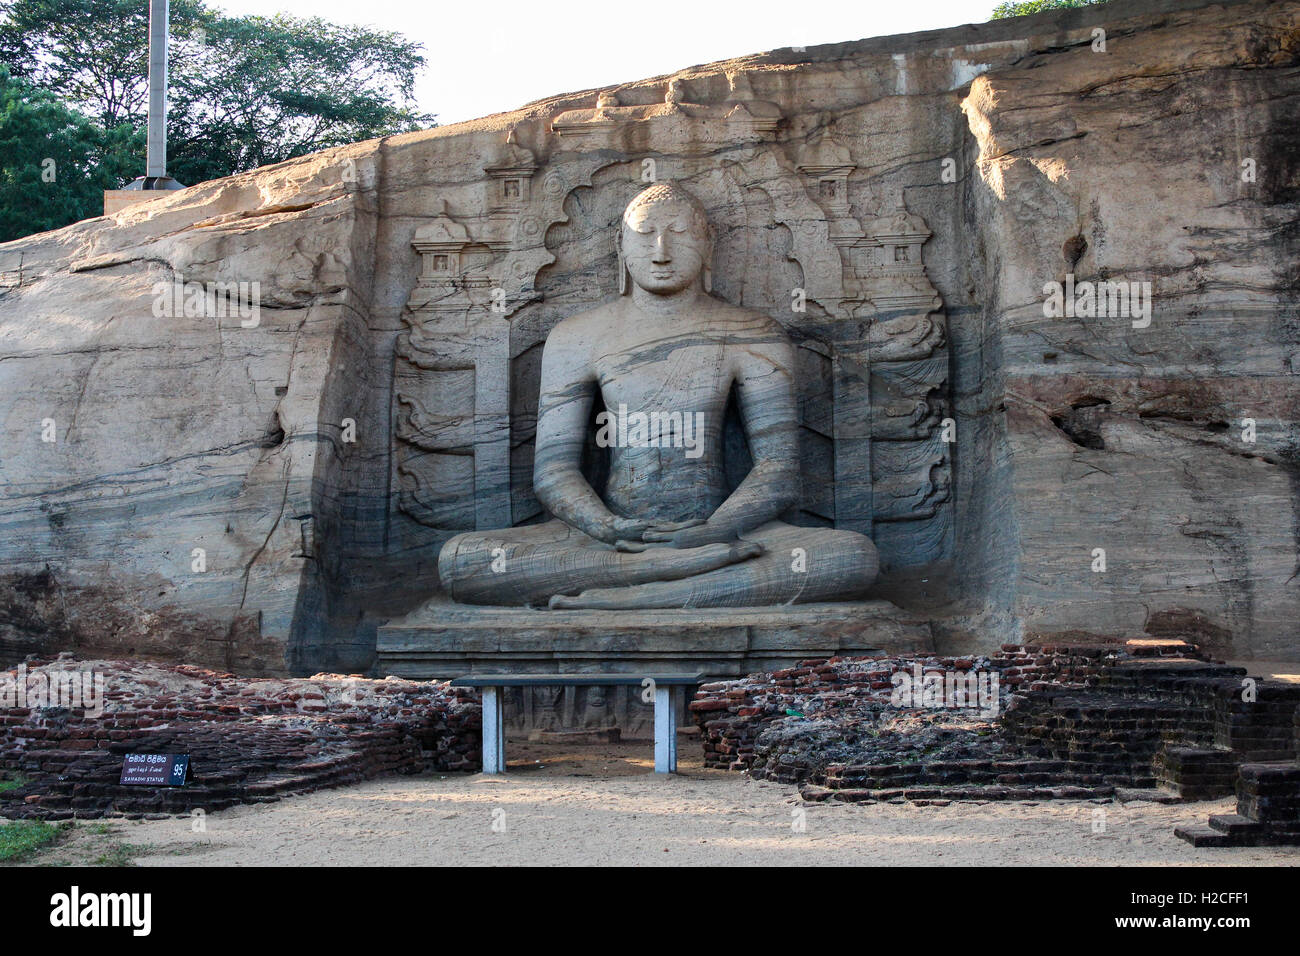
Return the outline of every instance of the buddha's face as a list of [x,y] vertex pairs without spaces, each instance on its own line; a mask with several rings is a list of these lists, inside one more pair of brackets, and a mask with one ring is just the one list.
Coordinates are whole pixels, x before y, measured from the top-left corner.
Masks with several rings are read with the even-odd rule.
[[631,279],[639,287],[654,294],[669,295],[685,290],[698,281],[709,253],[709,240],[696,211],[690,204],[674,199],[645,203],[632,209],[624,216],[621,237],[623,256]]

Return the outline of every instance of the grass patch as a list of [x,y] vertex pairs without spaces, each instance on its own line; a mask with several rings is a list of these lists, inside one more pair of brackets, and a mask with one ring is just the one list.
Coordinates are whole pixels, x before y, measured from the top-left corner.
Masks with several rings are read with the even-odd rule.
[[21,820],[0,823],[0,862],[15,862],[41,847],[54,841],[60,834],[62,828],[40,821]]
[[81,823],[69,820],[55,824],[33,821],[18,821],[11,823],[0,820],[0,867],[18,864],[33,864],[49,867],[79,866],[110,867],[135,866],[134,858],[149,851],[151,847],[122,842],[118,828],[112,823]]
[[19,788],[28,782],[26,778],[19,776],[7,777],[0,777],[0,794]]
[[114,867],[135,866],[134,857],[146,848],[129,844],[119,844],[115,843],[105,852],[94,858],[90,865],[97,866]]

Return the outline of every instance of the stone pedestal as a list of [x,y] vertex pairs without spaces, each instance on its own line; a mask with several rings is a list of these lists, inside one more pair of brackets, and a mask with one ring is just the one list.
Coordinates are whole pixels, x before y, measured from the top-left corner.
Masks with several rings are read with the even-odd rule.
[[594,610],[562,611],[473,607],[436,599],[378,629],[377,674],[440,680],[481,672],[696,671],[718,677],[738,676],[787,666],[806,658],[934,650],[929,623],[884,601],[798,605],[774,608],[651,610],[617,613]]
[[[478,673],[652,672],[661,671],[699,672],[719,679],[781,668],[808,658],[933,651],[933,639],[928,622],[883,601],[799,605],[771,608],[652,610],[623,613],[589,610],[558,611],[464,606],[436,598],[410,614],[378,629],[376,674],[441,680]],[[512,730],[619,726],[625,734],[650,736],[653,707],[640,699],[639,688],[610,688],[517,694],[507,701],[506,724]]]
[[104,208],[104,215],[109,216],[135,204],[148,201],[170,195],[170,191],[148,191],[124,189],[120,190],[103,190]]

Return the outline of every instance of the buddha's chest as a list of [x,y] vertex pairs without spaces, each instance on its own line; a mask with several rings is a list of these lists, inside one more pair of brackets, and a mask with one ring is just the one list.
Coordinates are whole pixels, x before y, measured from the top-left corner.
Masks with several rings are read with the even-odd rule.
[[701,411],[707,413],[725,403],[732,384],[731,368],[724,343],[711,339],[698,339],[651,343],[607,353],[597,363],[595,370],[604,402],[609,409],[624,404],[629,410],[652,411]]

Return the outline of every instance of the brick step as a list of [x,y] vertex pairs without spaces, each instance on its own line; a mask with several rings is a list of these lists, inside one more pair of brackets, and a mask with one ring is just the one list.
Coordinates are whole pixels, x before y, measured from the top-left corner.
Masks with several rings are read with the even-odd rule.
[[800,789],[801,798],[811,802],[834,801],[855,803],[956,801],[960,802],[991,801],[1085,800],[1114,797],[1116,791],[1115,786],[1105,785],[1084,786],[1064,784],[1050,787],[986,785],[930,786],[882,788],[836,788],[807,785]]
[[82,769],[74,777],[50,782],[33,803],[4,806],[4,815],[14,817],[35,817],[48,820],[101,817],[107,814],[147,813],[184,814],[196,806],[212,811],[249,802],[274,802],[291,795],[348,784],[382,774],[407,770],[406,747],[402,745],[361,753],[353,752],[313,758],[268,774],[250,774],[247,767],[200,775],[184,789],[153,790],[118,786],[120,768],[115,757],[110,768]]
[[1254,763],[1277,762],[1293,762],[1296,758],[1296,752],[1292,749],[1276,750],[1260,749],[1238,748],[1244,760]]
[[1085,720],[1103,718],[1108,722],[1119,721],[1133,721],[1143,718],[1153,720],[1173,720],[1185,716],[1185,705],[1153,696],[1148,690],[1142,697],[1127,697],[1101,691],[1084,693],[1071,691],[1045,694],[1030,705],[1030,712],[1060,720]]
[[1188,802],[1187,798],[1175,791],[1161,786],[1148,788],[1135,788],[1117,787],[1115,795],[1117,800],[1124,802],[1131,802],[1142,801],[1163,804],[1170,804]]
[[1093,780],[1078,779],[1083,775],[1071,769],[1067,761],[1030,759],[1013,761],[995,760],[939,761],[913,766],[892,764],[870,765],[832,765],[826,769],[825,786],[831,789],[884,789],[915,786],[999,785],[1004,786],[1043,785],[1051,786],[1102,783],[1101,774],[1089,774]]
[[1186,799],[1212,799],[1235,794],[1238,769],[1244,757],[1229,750],[1210,748],[1173,747],[1161,752],[1156,763],[1157,773],[1162,785],[1172,788]]
[[1300,828],[1288,829],[1279,829],[1248,821],[1248,826],[1237,826],[1229,831],[1213,828],[1215,816],[1210,818],[1211,826],[1182,826],[1174,828],[1175,835],[1197,847],[1284,846],[1300,846]]
[[1234,773],[1241,762],[1241,756],[1228,749],[1217,748],[1170,747],[1165,749],[1161,756],[1161,762],[1172,767],[1194,767],[1198,769],[1215,767],[1230,768]]
[[1210,828],[1217,831],[1230,834],[1239,833],[1244,833],[1260,829],[1261,825],[1257,822],[1233,812],[1232,814],[1217,814],[1209,816],[1207,821]]
[[1199,645],[1179,638],[1133,638],[1124,642],[1124,648],[1128,653],[1137,658],[1172,656],[1176,658],[1194,658],[1199,650]]
[[1300,763],[1281,761],[1272,762],[1252,761],[1242,765],[1240,769],[1243,785],[1250,787],[1268,784],[1279,786],[1287,786],[1300,794]]
[[1247,668],[1206,661],[1189,656],[1179,657],[1137,658],[1113,662],[1103,670],[1103,679],[1141,675],[1144,680],[1183,678],[1208,678],[1219,679],[1243,677],[1247,675]]
[[1224,833],[1205,826],[1189,825],[1175,827],[1174,832],[1175,836],[1198,848],[1217,848],[1247,845],[1243,840],[1244,836]]
[[1232,796],[1234,791],[1232,784],[1178,784],[1174,789],[1185,801],[1200,801],[1215,800]]

